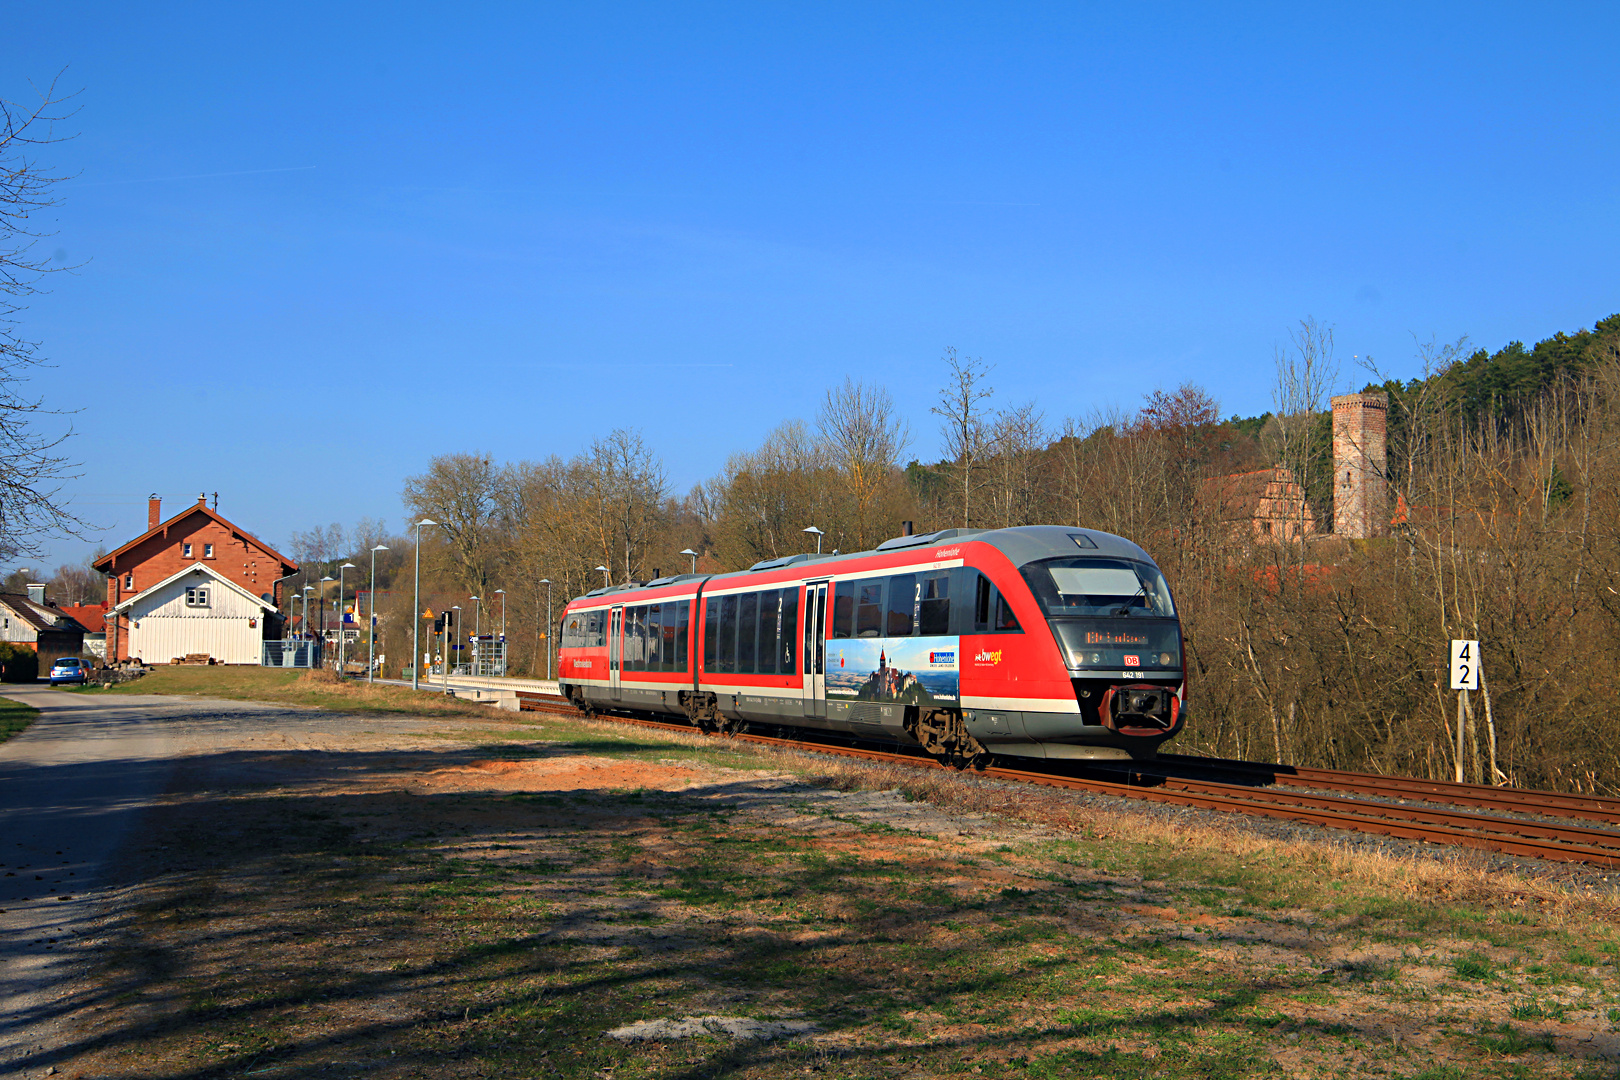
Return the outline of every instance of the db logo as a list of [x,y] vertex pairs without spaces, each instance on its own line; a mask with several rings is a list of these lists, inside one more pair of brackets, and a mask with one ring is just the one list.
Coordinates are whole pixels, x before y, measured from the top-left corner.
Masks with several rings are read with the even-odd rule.
[[1125,667],[1140,667],[1140,656],[1127,654],[1123,658]]

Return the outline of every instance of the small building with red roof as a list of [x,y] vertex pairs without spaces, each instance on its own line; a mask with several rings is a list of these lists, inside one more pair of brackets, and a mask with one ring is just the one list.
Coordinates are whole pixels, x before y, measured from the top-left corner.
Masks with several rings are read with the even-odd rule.
[[263,640],[281,637],[281,581],[298,572],[298,565],[209,507],[205,496],[170,519],[161,520],[161,500],[154,494],[149,501],[148,531],[95,562],[94,568],[107,576],[106,626],[108,663],[133,659],[156,665],[195,654],[206,654],[218,663],[260,664]]

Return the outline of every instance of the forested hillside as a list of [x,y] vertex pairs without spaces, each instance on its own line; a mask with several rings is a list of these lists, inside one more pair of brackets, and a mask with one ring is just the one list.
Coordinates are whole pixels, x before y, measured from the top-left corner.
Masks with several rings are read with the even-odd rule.
[[[1261,417],[1221,420],[1217,402],[1196,385],[1150,394],[1137,412],[1064,419],[1046,417],[1034,403],[1001,403],[993,393],[993,368],[947,352],[936,412],[948,459],[931,463],[905,459],[910,437],[883,388],[849,382],[828,391],[818,416],[784,422],[756,448],[736,453],[718,475],[683,494],[672,492],[657,454],[633,431],[608,432],[575,458],[503,463],[473,453],[437,458],[403,486],[408,513],[445,523],[423,538],[430,588],[485,596],[505,588],[517,661],[529,670],[544,670],[545,580],[557,603],[602,584],[604,565],[616,582],[688,569],[691,549],[699,570],[724,571],[815,546],[805,527],[821,528],[827,550],[867,549],[914,521],[918,530],[1068,522],[1133,537],[1157,557],[1177,589],[1188,637],[1194,718],[1182,746],[1227,755],[1436,776],[1451,774],[1454,697],[1443,684],[1448,639],[1481,638],[1489,693],[1480,695],[1463,766],[1473,778],[1620,794],[1620,732],[1615,681],[1620,667],[1620,315],[1578,332],[1490,353],[1455,346],[1422,348],[1420,378],[1371,382],[1389,394],[1389,538],[1354,542],[1333,536],[1327,395],[1356,381],[1333,367],[1331,331],[1303,322],[1278,358],[1277,409]],[[1259,541],[1211,500],[1211,478],[1283,465],[1308,489],[1320,531],[1305,542]],[[345,556],[357,562],[380,536],[375,526],[349,544],[325,529],[302,535],[300,556],[313,580]],[[387,653],[403,659],[410,626],[409,577],[394,592]],[[408,566],[409,537],[393,538],[387,572]]]

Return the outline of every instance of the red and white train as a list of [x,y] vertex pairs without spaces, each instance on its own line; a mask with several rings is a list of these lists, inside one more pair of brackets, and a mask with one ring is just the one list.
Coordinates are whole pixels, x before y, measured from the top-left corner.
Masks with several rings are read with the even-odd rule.
[[598,590],[569,602],[562,620],[559,679],[563,693],[582,710],[679,716],[709,730],[737,731],[754,722],[915,744],[954,764],[982,763],[991,755],[1081,759],[1149,757],[1187,722],[1182,634],[1170,589],[1149,554],[1122,537],[1083,528],[1033,526],[993,530],[952,530],[895,538],[866,553],[794,556],[759,562],[746,571],[719,575],[686,574]]

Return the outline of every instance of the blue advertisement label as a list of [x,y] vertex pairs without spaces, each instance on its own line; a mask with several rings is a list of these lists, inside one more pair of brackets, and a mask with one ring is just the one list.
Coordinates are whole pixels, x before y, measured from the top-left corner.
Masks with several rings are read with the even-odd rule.
[[956,705],[959,700],[958,638],[952,637],[835,639],[827,642],[826,696],[830,699],[853,700],[922,705]]

